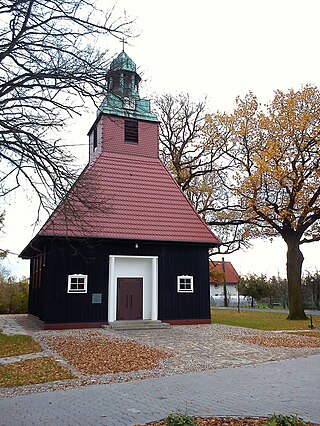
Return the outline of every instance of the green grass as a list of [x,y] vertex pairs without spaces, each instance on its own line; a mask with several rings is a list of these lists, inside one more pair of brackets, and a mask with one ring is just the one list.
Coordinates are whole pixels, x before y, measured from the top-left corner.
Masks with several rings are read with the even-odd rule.
[[[42,357],[23,361],[0,365],[0,387],[11,387],[22,386],[32,384],[44,383],[53,381],[69,379],[73,377],[69,371],[64,368],[51,358]],[[0,332],[0,358],[40,352],[41,350],[37,342],[34,341],[31,336],[21,335],[7,335]]]
[[25,354],[39,352],[40,348],[38,344],[29,336],[23,335],[7,335],[0,332],[0,358],[5,357],[15,356]]
[[[287,320],[287,314],[285,313],[253,311],[240,311],[240,313],[235,310],[212,309],[211,312],[212,323],[222,324],[264,330],[307,330],[310,322],[307,320],[296,320],[298,321]],[[320,322],[320,316],[313,316],[313,319]]]
[[60,365],[53,359],[43,357],[45,358],[37,358],[14,363],[0,365],[0,387],[12,387],[23,386],[31,384],[37,384],[69,379],[73,377],[71,373]]
[[[256,308],[264,309],[268,309],[271,307],[266,303],[257,303]],[[283,304],[275,304],[273,307],[274,310],[280,309],[284,309],[282,305]]]

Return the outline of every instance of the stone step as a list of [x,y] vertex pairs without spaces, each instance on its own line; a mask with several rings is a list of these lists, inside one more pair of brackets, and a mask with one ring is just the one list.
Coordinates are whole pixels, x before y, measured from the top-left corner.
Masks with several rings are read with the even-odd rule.
[[101,327],[106,328],[110,328],[116,330],[133,330],[156,329],[166,329],[170,327],[170,324],[162,322],[163,321],[157,320],[132,320],[128,321],[116,321],[108,323],[109,324]]

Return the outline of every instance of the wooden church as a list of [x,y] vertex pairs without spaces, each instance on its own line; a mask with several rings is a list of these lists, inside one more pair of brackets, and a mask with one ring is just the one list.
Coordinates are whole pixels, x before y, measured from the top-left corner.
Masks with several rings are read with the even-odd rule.
[[89,133],[89,162],[72,188],[38,233],[19,256],[31,261],[30,280],[29,313],[38,318],[46,329],[61,328],[97,327],[123,320],[158,320],[172,324],[189,324],[210,323],[210,306],[208,249],[217,245],[219,241],[198,215],[168,172],[158,157],[158,119],[151,111],[149,100],[141,99],[139,95],[140,77],[137,72],[135,64],[123,50],[112,62],[107,74],[108,91]]

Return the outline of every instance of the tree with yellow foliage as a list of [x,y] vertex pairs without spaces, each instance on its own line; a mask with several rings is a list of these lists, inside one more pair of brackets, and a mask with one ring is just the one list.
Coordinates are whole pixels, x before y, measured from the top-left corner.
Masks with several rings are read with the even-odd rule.
[[280,235],[287,244],[287,272],[289,303],[289,319],[305,319],[301,290],[301,277],[303,258],[300,245],[320,240],[320,92],[316,87],[308,85],[297,91],[291,90],[286,92],[276,91],[273,101],[262,107],[251,92],[243,99],[237,98],[235,110],[231,113],[217,113],[206,117],[206,135],[213,147],[220,150],[220,184],[225,190],[225,197],[212,209],[209,224],[213,225],[238,226],[242,233],[242,238],[249,239],[257,237],[271,238]]

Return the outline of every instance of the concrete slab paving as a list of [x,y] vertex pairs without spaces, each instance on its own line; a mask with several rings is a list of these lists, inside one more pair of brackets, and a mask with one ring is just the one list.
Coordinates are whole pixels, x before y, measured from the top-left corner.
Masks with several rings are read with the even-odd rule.
[[284,360],[256,365],[176,375],[165,377],[104,385],[97,385],[80,388],[1,398],[0,403],[0,425],[5,426],[34,425],[63,426],[70,425],[104,425],[108,426],[119,425],[123,426],[146,422],[165,417],[169,412],[186,412],[191,415],[208,416],[264,416],[274,413],[297,414],[305,420],[320,423],[320,354],[304,358]]

